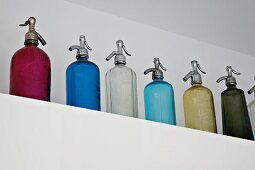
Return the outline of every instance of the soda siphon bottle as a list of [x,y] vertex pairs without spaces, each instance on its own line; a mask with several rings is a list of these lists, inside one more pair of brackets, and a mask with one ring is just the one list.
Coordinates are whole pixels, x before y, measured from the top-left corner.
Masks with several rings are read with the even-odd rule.
[[197,61],[193,60],[195,61],[191,61],[192,68],[193,70],[188,73],[182,80],[187,81],[190,77],[191,79],[191,85],[193,86],[186,90],[183,96],[183,100],[185,117],[185,126],[189,128],[211,132],[216,133],[217,131],[215,113],[213,98],[212,92],[207,88],[202,85],[202,79],[200,74],[198,71],[199,69],[202,73],[206,74],[201,68]]
[[135,72],[130,68],[126,66],[126,58],[124,54],[123,55],[123,50],[129,56],[131,56],[127,51],[122,40],[118,40],[116,43],[117,47],[117,51],[113,51],[106,59],[108,61],[113,57],[115,57],[114,62],[115,66],[109,70],[106,74],[106,89],[107,103],[106,108],[107,112],[133,117],[138,117],[137,89],[136,76]]
[[87,51],[92,49],[87,44],[84,34],[79,37],[80,45],[75,45],[70,47],[69,49],[70,51],[75,50],[77,50],[76,59],[78,60],[69,65],[66,71],[66,89],[67,105],[75,106],[94,110],[99,110],[101,109],[100,102],[100,74],[99,69],[97,65],[90,61],[88,61],[89,56]]
[[[255,136],[255,99],[253,99],[248,105],[249,115],[250,119],[253,132],[253,136]],[[255,96],[255,86],[253,86],[248,92],[248,94],[250,94],[254,93]]]
[[217,82],[218,83],[223,80],[225,80],[225,83],[227,87],[228,88],[221,93],[222,114],[223,130],[223,134],[226,135],[245,139],[254,140],[252,129],[248,113],[245,97],[243,90],[237,88],[236,85],[236,79],[232,76],[232,72],[233,73],[237,75],[241,75],[238,73],[230,66],[226,66],[226,70],[228,74],[227,76],[224,76],[218,79]]
[[160,58],[154,58],[154,64],[155,68],[150,68],[146,70],[145,70],[144,74],[146,75],[150,72],[152,72],[152,77],[153,81],[147,85],[144,89],[144,94],[145,112],[145,116],[146,120],[150,120],[158,122],[167,123],[167,124],[176,125],[176,117],[175,108],[174,93],[172,85],[162,79],[164,79],[163,73],[160,69],[161,66],[162,70],[166,71],[166,70],[162,65],[159,59]]
[[36,20],[34,17],[30,17],[24,24],[20,24],[19,26],[29,26],[29,30],[25,36],[25,43],[24,41],[25,46],[17,51],[13,56],[11,61],[10,76],[10,88],[9,92],[11,95],[15,95],[39,100],[50,101],[51,72],[51,67],[50,60],[48,56],[42,49],[38,48],[38,39],[44,47],[46,43],[40,34],[35,31],[35,26]]

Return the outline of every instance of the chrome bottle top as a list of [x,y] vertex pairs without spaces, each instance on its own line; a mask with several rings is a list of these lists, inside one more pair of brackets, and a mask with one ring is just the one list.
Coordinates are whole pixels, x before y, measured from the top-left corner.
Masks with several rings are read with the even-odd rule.
[[[254,98],[255,96],[255,86],[253,86],[248,92],[248,94],[250,94],[254,93]],[[254,79],[255,81],[255,76]]]
[[69,48],[69,51],[76,50],[77,50],[76,57],[77,58],[84,57],[88,58],[89,57],[88,52],[89,49],[91,51],[92,50],[87,43],[84,35],[80,35],[79,39],[80,43],[80,45],[74,45]]
[[36,19],[34,17],[30,17],[24,24],[19,24],[19,26],[25,26],[29,25],[29,30],[25,35],[25,40],[24,44],[26,45],[27,44],[32,44],[30,43],[38,45],[39,44],[38,41],[39,40],[43,46],[47,43],[46,42],[40,34],[35,31],[35,27]]
[[183,81],[187,82],[186,81],[190,78],[191,78],[191,85],[196,84],[202,84],[202,79],[200,73],[197,71],[199,70],[204,74],[205,74],[207,73],[203,71],[198,63],[198,61],[194,60],[192,62],[191,60],[191,65],[193,70],[188,73],[183,79]]
[[117,51],[113,51],[106,59],[108,61],[113,57],[115,57],[114,62],[115,65],[120,64],[124,64],[125,66],[126,62],[126,58],[124,54],[123,56],[123,49],[125,53],[129,56],[130,56],[132,55],[128,53],[125,46],[124,45],[124,44],[122,40],[117,40],[116,44],[117,46]]
[[217,83],[222,82],[220,81],[225,80],[226,87],[227,86],[231,85],[235,85],[237,84],[236,81],[235,77],[232,76],[232,72],[233,73],[237,75],[240,75],[241,73],[236,72],[231,66],[227,66],[226,69],[226,70],[228,74],[228,76],[224,76],[219,78],[217,81]]
[[167,69],[164,68],[159,59],[160,58],[154,58],[154,64],[155,68],[150,68],[144,71],[144,75],[146,75],[150,72],[152,72],[152,77],[153,81],[155,79],[162,79],[164,78],[163,73],[160,69],[161,66],[162,70],[166,71]]

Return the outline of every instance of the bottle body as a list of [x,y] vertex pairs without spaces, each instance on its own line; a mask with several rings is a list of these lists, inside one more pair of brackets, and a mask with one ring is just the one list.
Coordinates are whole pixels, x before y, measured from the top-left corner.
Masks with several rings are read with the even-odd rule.
[[227,86],[227,89],[221,93],[222,112],[223,130],[223,134],[225,135],[242,138],[245,139],[254,140],[254,139],[251,126],[246,103],[245,96],[243,90],[239,89],[237,89],[235,85],[231,85],[233,86]]
[[138,117],[137,88],[136,79],[136,75],[134,71],[123,64],[117,64],[116,66],[109,70],[106,74],[106,86],[107,104],[106,108],[107,112],[133,117]]
[[254,100],[248,104],[249,115],[250,119],[253,132],[253,136],[255,136],[255,100]]
[[75,106],[94,110],[101,110],[100,99],[100,73],[99,69],[96,64],[93,63],[87,60],[87,58],[78,58],[78,60],[69,65],[66,71],[66,99],[67,105]]
[[174,98],[174,93],[172,85],[166,82],[161,79],[154,79],[153,82],[149,83],[144,89],[145,115],[146,120],[148,120],[165,123],[173,125],[176,125],[175,103]]
[[215,113],[213,98],[212,92],[207,88],[203,86],[200,84],[194,84],[187,90],[186,90],[183,96],[184,107],[185,119],[185,126],[189,128],[211,132],[216,133],[217,131]]
[[50,60],[47,54],[42,50],[33,44],[29,44],[17,51],[12,58],[11,64],[10,75],[10,94],[25,97],[46,101],[50,101],[50,93],[51,75],[51,71]]

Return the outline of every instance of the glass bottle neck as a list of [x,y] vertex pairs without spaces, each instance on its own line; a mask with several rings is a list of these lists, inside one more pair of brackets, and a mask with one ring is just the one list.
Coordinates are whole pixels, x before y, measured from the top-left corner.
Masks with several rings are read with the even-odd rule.
[[88,58],[90,57],[86,56],[87,57],[83,56],[78,56],[76,57],[78,61],[88,61]]
[[163,78],[154,78],[153,81],[163,81]]
[[237,89],[236,85],[227,85],[227,89]]
[[198,86],[202,86],[202,82],[201,84],[196,83],[192,85],[194,87]]
[[127,64],[121,63],[115,63],[115,66],[125,66]]
[[24,45],[27,47],[32,46],[36,46],[37,48],[38,45],[33,43],[29,43]]
[[121,63],[115,64],[114,68],[115,67],[120,68],[126,68],[126,64]]

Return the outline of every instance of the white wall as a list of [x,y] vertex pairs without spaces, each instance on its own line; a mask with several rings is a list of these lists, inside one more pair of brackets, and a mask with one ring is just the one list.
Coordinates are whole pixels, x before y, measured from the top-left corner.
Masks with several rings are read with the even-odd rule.
[[[191,69],[190,61],[194,59],[198,60],[201,66],[207,73],[203,78],[204,85],[210,88],[214,95],[218,128],[221,133],[221,115],[220,94],[225,88],[224,82],[217,84],[216,81],[220,76],[226,75],[225,69],[226,65],[232,65],[232,67],[243,74],[240,76],[236,76],[238,82],[238,86],[246,92],[253,84],[255,58],[247,55],[205,43],[158,29],[94,10],[65,1],[61,0],[49,1],[51,0],[37,1],[33,0],[21,1],[15,0],[11,1],[5,0],[0,1],[0,35],[1,39],[0,44],[1,49],[0,54],[0,92],[8,93],[9,79],[9,66],[11,58],[14,52],[23,46],[24,36],[28,28],[18,27],[18,24],[22,23],[30,16],[34,16],[37,20],[36,30],[44,37],[48,44],[45,47],[39,46],[47,52],[51,59],[52,65],[52,89],[51,94],[52,102],[61,103],[65,103],[65,72],[66,68],[71,62],[75,61],[75,52],[69,52],[68,47],[78,43],[78,38],[80,34],[85,34],[89,45],[94,49],[90,54],[90,60],[96,63],[99,67],[101,71],[101,96],[102,110],[105,111],[105,81],[104,77],[107,70],[113,66],[113,60],[107,63],[105,59],[116,47],[115,43],[117,39],[122,39],[132,56],[127,58],[127,66],[131,67],[137,74],[138,81],[139,115],[140,119],[144,117],[143,98],[143,89],[147,83],[151,82],[151,76],[144,76],[143,71],[148,68],[153,66],[153,57],[159,57],[164,65],[168,70],[165,73],[165,79],[173,85],[175,92],[177,119],[177,124],[184,127],[184,118],[182,102],[182,96],[185,90],[190,87],[190,82],[184,83],[182,79]],[[249,102],[253,97],[246,95]]]

